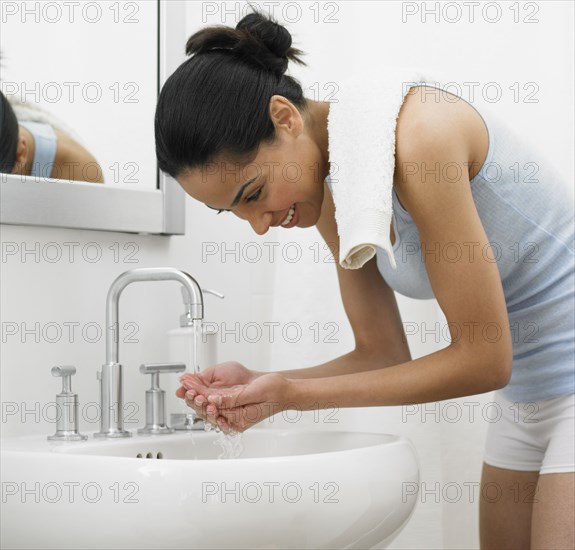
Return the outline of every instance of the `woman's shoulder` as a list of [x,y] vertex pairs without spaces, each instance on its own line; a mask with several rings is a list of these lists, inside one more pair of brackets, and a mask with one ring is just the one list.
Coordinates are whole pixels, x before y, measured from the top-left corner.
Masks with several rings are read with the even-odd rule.
[[[395,179],[402,179],[415,170],[435,170],[437,167],[419,166],[417,155],[431,149],[460,148],[465,165],[457,168],[467,171],[470,180],[478,173],[488,154],[488,131],[482,117],[476,109],[464,99],[442,89],[421,85],[412,87],[407,93],[398,116],[396,131],[396,158],[401,161],[396,163]],[[438,174],[429,174],[429,177],[440,178],[445,167],[438,167]]]

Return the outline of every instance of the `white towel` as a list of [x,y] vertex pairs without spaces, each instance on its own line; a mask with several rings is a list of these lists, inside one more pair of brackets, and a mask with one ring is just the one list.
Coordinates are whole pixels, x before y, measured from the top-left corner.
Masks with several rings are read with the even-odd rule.
[[335,207],[335,215],[340,241],[339,262],[342,267],[348,269],[360,268],[375,255],[378,247],[386,251],[391,265],[396,270],[396,264],[390,239],[393,179],[395,167],[395,132],[398,115],[405,97],[411,86],[426,82],[439,87],[425,71],[414,68],[383,68],[374,75],[355,74],[339,82],[334,102],[330,104],[328,119],[328,141],[330,168],[329,175]]

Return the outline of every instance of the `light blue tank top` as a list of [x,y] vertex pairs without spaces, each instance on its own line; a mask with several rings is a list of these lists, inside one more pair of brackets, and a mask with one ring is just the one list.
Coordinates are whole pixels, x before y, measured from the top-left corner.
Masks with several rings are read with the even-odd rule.
[[51,177],[57,148],[57,137],[53,129],[49,124],[29,121],[22,121],[18,120],[19,125],[25,127],[33,135],[35,143],[35,148],[34,159],[32,165],[31,176],[46,178]]
[[[513,369],[510,383],[501,390],[508,399],[519,402],[543,400],[574,393],[575,389],[575,275],[574,226],[575,208],[565,182],[546,160],[503,123],[483,109],[481,114],[489,132],[488,155],[478,174],[470,181],[473,199],[492,250],[487,252],[489,259],[495,256],[505,296],[513,344]],[[379,271],[391,288],[403,295],[417,299],[430,299],[434,297],[421,252],[421,245],[416,225],[393,191],[393,219],[395,238],[393,249],[397,269],[393,269],[384,250],[378,248],[376,256]],[[445,247],[443,260],[456,258],[457,250],[449,250]],[[433,261],[433,254],[426,249],[426,261]],[[440,333],[450,335],[447,327]],[[473,253],[482,254],[478,246]]]

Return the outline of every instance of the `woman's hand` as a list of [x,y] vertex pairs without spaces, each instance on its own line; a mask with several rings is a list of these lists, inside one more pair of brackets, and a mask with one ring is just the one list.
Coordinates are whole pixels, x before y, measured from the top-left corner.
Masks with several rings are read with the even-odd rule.
[[211,421],[214,415],[217,411],[216,407],[212,405],[206,410],[208,403],[207,399],[203,390],[206,388],[224,388],[243,384],[247,384],[264,374],[256,371],[251,371],[239,363],[234,361],[228,361],[208,368],[200,373],[186,373],[180,379],[182,386],[176,391],[176,395],[181,398],[185,398],[187,404],[202,418],[209,416]]
[[[246,383],[223,387],[206,384],[199,380],[199,375],[186,375],[182,378],[182,382],[189,391],[184,394],[186,403],[195,410],[198,414],[212,423],[217,425],[225,432],[231,431],[242,432],[255,424],[284,409],[287,405],[290,385],[290,381],[282,375],[276,373],[264,374],[259,373]],[[177,395],[182,397],[181,387]]]
[[251,371],[239,363],[234,361],[227,361],[210,367],[199,373],[187,373],[180,377],[180,381],[185,381],[192,387],[188,388],[183,386],[177,390],[176,395],[183,398],[186,391],[192,389],[195,380],[204,386],[215,387],[227,387],[239,384],[247,384],[257,377],[265,373],[255,371]]

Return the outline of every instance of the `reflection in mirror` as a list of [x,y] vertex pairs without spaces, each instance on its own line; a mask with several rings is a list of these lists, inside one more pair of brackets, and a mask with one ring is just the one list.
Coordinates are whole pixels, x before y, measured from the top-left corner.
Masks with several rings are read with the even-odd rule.
[[82,141],[76,133],[48,112],[33,104],[23,102],[14,96],[9,100],[0,91],[0,172],[34,177],[39,179],[54,178],[75,181],[79,180],[95,183],[104,183],[102,169],[92,154],[82,145]]
[[14,2],[4,1],[1,8],[2,27],[0,49],[0,172],[28,176],[21,180],[45,181],[49,178],[105,184],[111,186],[157,189],[158,185],[153,129],[153,119],[158,86],[158,3],[153,1],[104,0],[85,2],[41,2],[27,0]]

